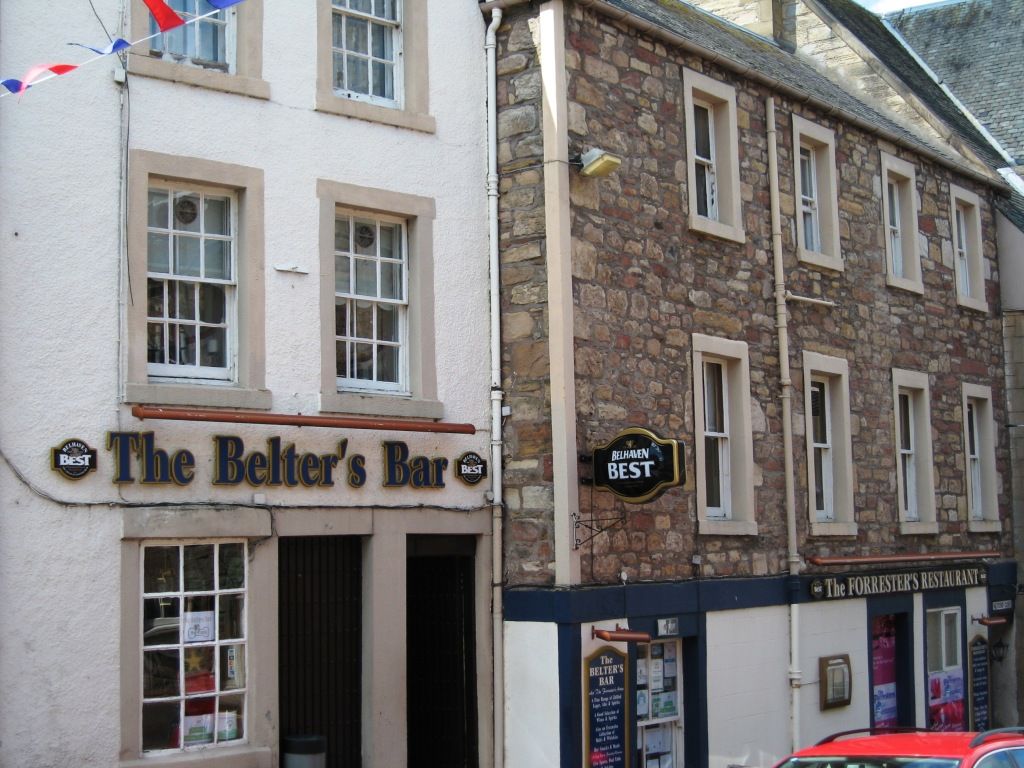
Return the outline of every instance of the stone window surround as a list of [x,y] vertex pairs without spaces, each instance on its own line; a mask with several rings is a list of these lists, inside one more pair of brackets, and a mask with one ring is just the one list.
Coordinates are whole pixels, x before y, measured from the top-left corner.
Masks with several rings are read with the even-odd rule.
[[[149,55],[148,48],[136,47],[141,53],[131,50],[128,67],[130,73],[262,99],[270,99],[270,85],[262,79],[263,18],[263,0],[248,0],[227,9],[229,21],[234,15],[236,27],[235,61],[231,65],[232,71],[228,72],[167,60]],[[150,14],[142,0],[132,0],[130,29],[133,41],[150,35]]]
[[[938,525],[936,517],[933,449],[931,435],[930,400],[930,387],[928,373],[892,368],[893,421],[893,444],[897,486],[896,491],[901,535],[938,534]],[[914,521],[907,520],[903,500],[903,480],[900,464],[900,452],[899,396],[901,392],[909,394],[911,407],[913,411],[915,456],[914,460],[918,519]]]
[[[924,293],[920,248],[918,244],[918,219],[919,203],[916,184],[916,170],[913,164],[880,150],[882,178],[882,218],[887,270],[887,285],[920,294]],[[888,185],[891,181],[899,191],[900,237],[904,276],[896,276],[894,270],[894,261],[889,234],[890,221],[889,212]]]
[[[125,397],[126,402],[172,405],[266,409],[271,406],[272,395],[265,387],[264,214],[264,182],[262,170],[203,159],[132,149],[129,156],[128,244],[129,284],[126,317],[126,332],[128,352]],[[146,217],[148,193],[151,178],[190,182],[233,190],[238,199],[236,364],[235,381],[230,384],[150,381],[147,369],[146,299],[147,295],[147,252]]]
[[[996,430],[992,405],[992,390],[990,386],[963,382],[962,387],[962,403],[965,467],[965,490],[968,501],[968,527],[971,532],[1000,532],[1003,528],[999,518],[998,495],[998,484],[995,465],[995,442]],[[969,466],[969,443],[967,409],[969,399],[975,403],[975,425],[978,435],[978,443],[977,448],[980,462],[981,478],[982,515],[978,518],[972,518],[970,504],[973,483]]]
[[[435,206],[434,199],[318,179],[317,194],[319,200],[321,279],[320,291],[321,311],[321,385],[320,406],[322,411],[397,417],[443,418],[444,407],[437,397],[434,314],[433,225]],[[408,246],[408,298],[407,319],[409,396],[381,393],[339,392],[336,371],[334,247],[335,217],[339,208],[403,218],[406,223]]]
[[[842,257],[839,234],[838,201],[835,140],[834,131],[793,114],[794,195],[797,219],[796,226],[799,261],[815,266],[844,272],[844,261]],[[800,218],[800,202],[802,194],[802,175],[800,171],[800,146],[807,146],[814,154],[817,186],[818,219],[821,241],[821,251],[808,250],[805,245],[803,227]]]
[[[723,535],[757,535],[758,528],[755,516],[753,441],[748,350],[746,342],[692,334],[695,469],[697,500],[698,530],[700,534]],[[704,427],[704,393],[703,374],[705,357],[724,364],[724,384],[728,389],[729,417],[730,433],[729,438],[732,518],[728,520],[708,520],[706,489],[703,479],[705,470]]]
[[[687,194],[689,214],[689,228],[702,233],[741,243],[745,242],[741,208],[741,190],[739,176],[739,154],[736,91],[733,87],[684,67],[683,74],[686,131],[687,177]],[[711,105],[713,112],[715,157],[718,210],[718,221],[699,215],[697,207],[695,156],[695,138],[693,128],[694,100]]]
[[[853,498],[853,477],[852,444],[849,387],[849,365],[846,359],[804,351],[803,360],[805,427],[807,458],[808,507],[811,536],[857,536],[857,527]],[[827,378],[831,421],[831,433],[833,480],[833,503],[834,519],[830,521],[818,521],[813,496],[815,484],[813,454],[813,431],[811,421],[811,382],[813,378]]]
[[[980,214],[981,208],[980,197],[975,193],[950,183],[950,228],[953,245],[955,282],[958,304],[964,307],[987,313],[989,308],[986,298],[984,261]],[[958,204],[965,206],[966,230],[963,234],[966,247],[971,291],[968,296],[960,292],[960,269],[959,260],[956,256],[957,231],[958,227],[956,213]]]
[[427,29],[428,19],[427,3],[420,0],[402,1],[401,16],[402,51],[397,66],[401,67],[401,78],[395,78],[402,83],[401,93],[394,94],[400,106],[396,108],[371,103],[335,93],[333,86],[332,44],[333,16],[331,0],[316,0],[316,31],[317,59],[315,107],[318,111],[432,133],[436,131],[435,118],[429,114],[428,41]]

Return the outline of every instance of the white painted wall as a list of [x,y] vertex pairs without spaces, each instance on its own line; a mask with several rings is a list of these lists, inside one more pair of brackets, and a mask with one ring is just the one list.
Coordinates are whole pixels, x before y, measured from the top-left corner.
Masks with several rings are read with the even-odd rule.
[[[801,628],[800,665],[803,675],[800,702],[801,724],[799,738],[799,748],[814,743],[832,733],[869,726],[871,709],[870,688],[870,648],[866,600],[843,600],[840,601],[802,604],[799,611]],[[849,706],[821,711],[820,705],[819,657],[848,654],[850,658],[852,677],[851,702]]]
[[772,766],[776,760],[789,753],[790,718],[787,703],[789,699],[788,668],[788,608],[782,606],[707,614],[707,663],[709,768],[726,768],[730,766]]
[[504,626],[505,662],[505,696],[506,768],[557,768],[560,764],[560,707],[558,661],[558,625],[551,623],[529,622],[506,622]]
[[1001,303],[1004,311],[1024,311],[1024,233],[1000,213],[995,212],[999,258]]
[[[264,101],[141,77],[130,79],[130,95],[113,81],[114,59],[104,60],[0,102],[0,617],[0,765],[83,767],[116,765],[121,742],[119,683],[121,501],[252,502],[254,488],[217,489],[209,484],[212,434],[238,434],[253,449],[275,434],[304,451],[326,452],[347,436],[351,452],[366,453],[371,476],[358,495],[342,482],[333,489],[262,490],[268,503],[300,506],[361,504],[472,507],[483,505],[485,486],[465,487],[450,474],[446,491],[390,491],[380,488],[380,438],[406,440],[412,452],[454,458],[467,449],[488,455],[489,382],[484,124],[483,20],[475,4],[454,0],[430,0],[430,112],[438,122],[435,135],[313,112],[315,78],[314,3],[265,2],[263,73],[272,97]],[[474,436],[430,436],[137,421],[117,399],[121,388],[122,198],[124,128],[131,147],[263,168],[266,193],[266,387],[272,391],[274,413],[318,413],[320,361],[317,177],[434,198],[435,321],[438,391],[448,421],[475,423],[481,430]],[[5,0],[0,8],[0,78],[17,77],[40,62],[82,62],[92,55],[65,43],[105,44],[101,20],[113,35],[129,36],[120,23],[123,0],[99,0],[70,4],[48,13],[29,0]],[[197,479],[187,488],[114,487],[109,453],[102,449],[108,430],[152,428],[165,449],[188,447],[197,454]],[[100,470],[73,484],[49,469],[49,450],[71,436],[99,449]],[[296,263],[309,275],[275,272],[279,263]]]

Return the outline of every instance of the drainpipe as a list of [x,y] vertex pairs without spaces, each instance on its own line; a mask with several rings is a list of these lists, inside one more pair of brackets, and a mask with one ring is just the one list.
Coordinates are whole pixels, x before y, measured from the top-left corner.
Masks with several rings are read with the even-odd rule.
[[776,325],[778,335],[784,453],[785,497],[789,578],[789,632],[790,636],[789,667],[791,735],[791,752],[799,747],[800,724],[799,698],[802,676],[799,666],[799,607],[798,598],[800,562],[798,548],[794,496],[792,413],[792,382],[790,376],[785,276],[784,276],[775,111],[774,97],[769,96],[766,100],[772,240],[775,291]]
[[491,455],[490,460],[492,520],[492,626],[493,668],[493,768],[502,768],[504,755],[503,595],[503,568],[502,401],[500,313],[499,250],[499,227],[498,214],[499,180],[497,169],[496,44],[496,33],[503,15],[502,9],[494,8],[486,33],[485,46],[487,66],[487,105],[488,167],[486,183],[488,203],[490,292],[491,390]]

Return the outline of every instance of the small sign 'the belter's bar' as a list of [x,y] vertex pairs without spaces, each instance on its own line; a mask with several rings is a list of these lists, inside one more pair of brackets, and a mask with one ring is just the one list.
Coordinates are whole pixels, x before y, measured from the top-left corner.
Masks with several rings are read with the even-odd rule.
[[673,439],[662,439],[647,429],[634,427],[622,431],[608,443],[595,449],[593,455],[595,487],[609,490],[625,501],[633,503],[645,503],[658,497],[668,488],[686,481],[680,458],[680,443]]

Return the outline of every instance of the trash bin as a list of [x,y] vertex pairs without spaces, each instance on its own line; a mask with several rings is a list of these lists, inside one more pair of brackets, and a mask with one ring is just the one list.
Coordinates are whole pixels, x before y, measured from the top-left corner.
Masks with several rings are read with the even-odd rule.
[[318,735],[302,735],[298,736],[287,736],[282,739],[282,768],[325,768],[326,762],[326,738]]

